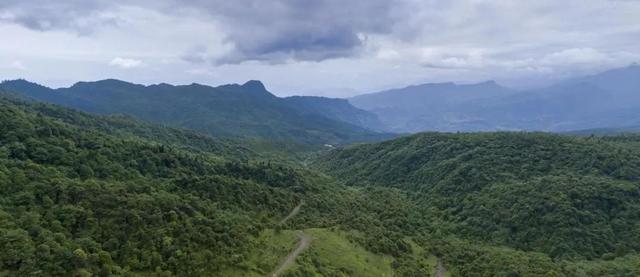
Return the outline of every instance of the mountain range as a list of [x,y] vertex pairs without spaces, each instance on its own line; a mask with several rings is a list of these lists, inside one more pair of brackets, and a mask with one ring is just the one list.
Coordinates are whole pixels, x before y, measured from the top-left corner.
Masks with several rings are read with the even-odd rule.
[[379,125],[374,114],[355,108],[345,100],[316,97],[302,97],[280,98],[272,94],[258,81],[250,81],[242,85],[235,84],[213,87],[197,84],[177,86],[166,84],[145,86],[112,79],[93,82],[79,82],[68,88],[53,89],[23,80],[4,81],[0,86],[16,94],[33,99],[61,105],[99,114],[124,114],[157,123],[196,130],[203,133],[220,137],[255,138],[276,141],[290,141],[311,144],[338,144],[359,141],[370,141],[389,137],[391,135],[369,130]]
[[[598,136],[588,135],[638,129],[632,125],[557,134],[534,132],[422,133],[374,142],[394,135],[373,130],[388,130],[390,119],[355,107],[346,100],[315,97],[275,97],[258,81],[215,87],[200,85],[138,85],[116,80],[78,83],[69,88],[53,89],[18,79],[0,84],[0,250],[0,276],[26,276],[40,273],[49,276],[371,276],[561,276],[640,276],[640,134]],[[449,83],[414,86],[407,93],[400,90],[365,103],[380,112],[396,105],[406,120],[414,110],[441,128],[490,128],[497,123],[509,127],[531,120],[531,128],[550,125],[565,129],[564,121],[586,122],[586,113],[595,116],[634,109],[636,102],[617,100],[634,98],[634,67],[562,82],[546,89],[520,92],[504,88],[494,82],[466,85]],[[457,116],[484,117],[479,120],[441,122]],[[626,124],[635,120],[633,114],[622,115],[626,121],[608,123]],[[449,112],[447,116],[433,115],[433,111]],[[396,126],[420,129],[420,124]]]
[[541,89],[519,91],[502,86],[494,81],[473,84],[431,83],[361,95],[346,99],[306,96],[278,97],[269,92],[261,82],[257,81],[213,87],[199,84],[183,85],[160,84],[147,86],[111,79],[92,82],[79,82],[68,88],[53,89],[23,80],[3,81],[0,87],[25,97],[100,114],[123,114],[166,125],[191,129],[218,137],[255,138],[272,141],[293,142],[313,145],[334,144],[381,140],[392,137],[394,133],[412,133],[424,131],[538,131],[561,132],[595,129],[608,129],[625,130],[628,126],[640,126],[640,66],[633,65],[593,75],[570,79]]
[[563,81],[545,88],[532,90],[518,91],[501,86],[493,81],[464,85],[449,83],[426,84],[356,96],[348,99],[354,106],[375,113],[385,126],[389,126],[388,131],[413,133],[423,131],[486,131],[509,130],[546,131],[558,132],[585,129],[634,126],[640,124],[640,66],[635,65],[611,70],[597,74]]

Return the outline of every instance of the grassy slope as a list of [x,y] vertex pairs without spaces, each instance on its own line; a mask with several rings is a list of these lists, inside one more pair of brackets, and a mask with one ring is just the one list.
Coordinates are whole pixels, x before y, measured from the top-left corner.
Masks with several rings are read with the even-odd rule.
[[[346,232],[322,228],[313,228],[301,230],[312,237],[311,246],[296,259],[296,263],[283,273],[283,276],[298,276],[295,274],[307,274],[304,276],[325,276],[339,274],[343,274],[347,276],[392,276],[391,257],[372,253],[356,243],[349,240],[350,234]],[[300,231],[292,230],[277,231],[273,230],[266,230],[257,238],[258,246],[250,253],[246,262],[241,264],[235,269],[223,273],[227,276],[264,276],[270,274],[297,244]]]
[[342,274],[349,276],[392,276],[391,257],[374,254],[366,250],[361,246],[349,240],[350,234],[336,230],[320,229],[315,228],[304,230],[304,232],[310,234],[313,240],[310,248],[298,260],[298,266],[291,269],[294,272],[313,272],[319,276],[326,276]]

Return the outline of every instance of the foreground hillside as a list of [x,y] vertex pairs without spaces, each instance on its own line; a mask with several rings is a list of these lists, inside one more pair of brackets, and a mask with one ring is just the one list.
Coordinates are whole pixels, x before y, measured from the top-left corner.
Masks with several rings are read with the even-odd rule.
[[[412,199],[425,215],[432,216],[434,221],[443,221],[435,233],[453,235],[461,239],[531,253],[536,258],[550,261],[592,260],[636,257],[634,262],[621,267],[621,273],[639,264],[635,252],[640,251],[640,149],[632,136],[627,139],[605,138],[581,138],[546,134],[520,133],[456,134],[426,133],[384,142],[334,150],[319,159],[316,165],[350,186],[366,186],[395,187],[411,193]],[[470,258],[451,253],[449,262],[464,267]]]
[[[405,245],[402,236],[388,230],[376,210],[386,206],[370,205],[371,199],[402,197],[400,192],[350,190],[312,172],[282,164],[247,160],[255,155],[231,141],[222,142],[185,131],[152,125],[120,117],[99,117],[54,106],[0,97],[0,249],[0,276],[22,276],[41,273],[50,276],[126,275],[131,276],[263,276],[275,269],[296,241],[296,228],[314,239],[313,244],[293,266],[282,268],[284,274],[357,272],[367,264],[379,260],[388,263],[377,270],[390,272],[390,260],[404,261],[395,267],[395,272],[423,270],[405,250],[399,251],[396,245]],[[361,256],[338,262],[333,253],[342,249]],[[285,223],[282,219],[297,206],[303,208]],[[376,239],[384,235],[384,242]]]
[[254,138],[312,144],[340,144],[349,142],[378,140],[389,137],[389,134],[383,134],[369,130],[367,122],[376,120],[375,116],[367,112],[357,109],[346,102],[334,111],[324,111],[325,102],[333,103],[331,99],[302,97],[295,101],[284,98],[278,98],[266,90],[262,83],[255,81],[250,81],[242,85],[228,85],[213,87],[197,84],[178,86],[165,84],[146,86],[129,83],[117,80],[105,80],[94,82],[80,82],[68,88],[52,89],[22,80],[1,82],[0,87],[25,97],[100,114],[125,114],[149,121],[167,125],[192,129],[211,135],[238,138]]
[[294,206],[299,197],[286,187],[299,186],[302,191],[306,183],[295,171],[258,164],[227,162],[214,155],[201,155],[131,136],[113,135],[70,124],[36,111],[30,105],[2,99],[0,103],[0,230],[0,263],[3,274],[22,276],[44,271],[49,275],[85,274],[89,272],[103,276],[128,272],[168,272],[190,275],[200,272],[214,272],[233,264],[239,255],[251,247],[251,236]]

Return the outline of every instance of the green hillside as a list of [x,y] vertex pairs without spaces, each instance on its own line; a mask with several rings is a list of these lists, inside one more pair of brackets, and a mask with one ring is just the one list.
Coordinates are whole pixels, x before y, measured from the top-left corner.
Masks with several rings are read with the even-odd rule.
[[[375,238],[385,232],[381,218],[373,214],[372,206],[364,206],[370,193],[347,189],[314,172],[267,160],[245,160],[244,155],[255,155],[238,146],[236,141],[220,143],[213,139],[185,131],[147,124],[120,117],[99,117],[45,104],[32,103],[0,97],[0,249],[0,275],[17,276],[44,274],[50,276],[86,275],[197,276],[223,275],[227,272],[243,272],[253,261],[254,253],[266,243],[262,234],[269,229],[301,230],[316,227],[331,227],[364,231],[376,226],[376,232],[359,236],[359,240],[350,242],[343,238],[327,237],[328,244],[311,247],[321,260],[331,258],[323,255],[331,245],[349,248],[355,247],[373,257],[395,253],[398,258],[401,253],[388,247],[402,242],[400,236],[391,237],[383,243],[378,243]],[[302,212],[284,226],[276,224],[301,201],[305,202]],[[353,207],[367,220],[352,223]],[[324,261],[325,267],[332,268],[332,261]],[[284,257],[274,256],[271,260],[276,261]]]
[[[609,138],[585,138],[533,133],[505,133],[459,134],[425,133],[384,142],[337,149],[319,158],[315,165],[348,185],[394,187],[410,193],[418,208],[434,222],[442,222],[433,232],[439,236],[455,236],[467,242],[461,244],[493,245],[527,253],[540,253],[548,262],[623,257],[640,251],[640,150],[635,143]],[[455,259],[470,259],[449,253]],[[444,246],[440,251],[445,253],[452,250]],[[487,247],[484,251],[504,251]],[[470,261],[457,260],[460,266]],[[442,247],[442,241],[435,243]]]
[[21,276],[42,272],[52,275],[83,274],[90,272],[100,275],[121,274],[128,272],[171,272],[182,275],[189,275],[215,272],[232,265],[252,246],[252,234],[257,234],[271,222],[279,218],[295,205],[308,183],[296,170],[261,163],[253,164],[225,161],[222,157],[211,154],[197,154],[129,135],[111,134],[67,123],[83,118],[62,119],[37,112],[40,106],[20,105],[0,99],[0,244],[3,250],[0,254],[0,269],[6,274]]

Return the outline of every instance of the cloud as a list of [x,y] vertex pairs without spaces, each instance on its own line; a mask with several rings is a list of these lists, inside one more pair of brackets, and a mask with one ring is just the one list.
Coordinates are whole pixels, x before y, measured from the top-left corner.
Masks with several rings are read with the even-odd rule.
[[126,58],[117,57],[115,58],[109,62],[109,65],[119,67],[124,69],[128,69],[138,67],[143,65],[142,61],[134,59],[130,59]]
[[10,67],[19,70],[23,70],[23,71],[27,69],[25,65],[24,65],[22,61],[16,60],[17,61],[13,61],[10,65]]
[[613,57],[597,50],[592,48],[570,48],[572,49],[567,49],[557,52],[552,53],[544,57],[540,62],[544,64],[557,65],[585,64],[602,63],[609,62]]
[[105,12],[107,9],[114,6],[107,1],[100,0],[96,1],[68,0],[55,1],[39,0],[22,1],[20,0],[3,0],[0,4],[0,22],[11,22],[36,31],[66,30],[75,32],[80,35],[87,35],[93,32],[98,27],[109,25],[116,25],[118,20],[112,15]]
[[280,62],[289,59],[307,61],[317,61],[358,55],[364,44],[366,34],[389,33],[394,23],[401,18],[392,13],[397,6],[401,6],[399,1],[376,0],[360,1],[320,0],[311,1],[281,0],[268,1],[254,0],[243,1],[242,5],[223,0],[206,1],[175,1],[167,6],[172,10],[180,9],[185,12],[192,12],[205,16],[223,26],[223,29],[230,30],[226,33],[228,41],[234,45],[236,49],[218,60],[222,63],[234,63],[250,60]]
[[[241,1],[215,0],[28,0],[0,0],[0,33],[12,39],[12,43],[0,44],[0,63],[8,65],[16,59],[28,64],[30,73],[48,78],[65,79],[121,76],[148,82],[191,81],[218,82],[241,82],[249,78],[262,78],[275,85],[269,86],[295,91],[314,83],[314,89],[347,87],[359,90],[434,81],[476,81],[488,78],[500,80],[533,76],[562,76],[626,65],[640,60],[640,20],[640,1],[576,0],[503,1],[497,0],[455,0],[447,1],[425,0],[245,0]],[[119,68],[146,67],[133,77]],[[105,61],[112,61],[110,70],[104,68]],[[69,69],[62,72],[48,69],[61,67]],[[7,65],[1,74],[12,74]]]
[[[198,17],[210,24],[219,24],[224,29],[227,42],[235,47],[224,56],[200,57],[193,60],[197,62],[203,59],[212,60],[219,64],[228,63],[238,63],[249,60],[280,62],[288,60],[319,61],[336,58],[357,56],[362,48],[367,34],[390,33],[395,22],[402,18],[394,13],[403,1],[372,0],[362,1],[321,0],[308,1],[286,0],[263,1],[259,0],[248,0],[241,3],[223,0],[204,0],[182,1],[172,0],[158,1],[136,0],[130,1],[116,0],[112,1],[100,0],[87,1],[75,0],[48,1],[44,0],[23,1],[16,0],[4,0],[0,4],[1,20],[15,23],[36,31],[66,30],[85,35],[105,26],[116,26],[127,20],[113,15],[122,6],[136,6],[184,17]],[[191,58],[190,53],[184,53],[185,57]]]

